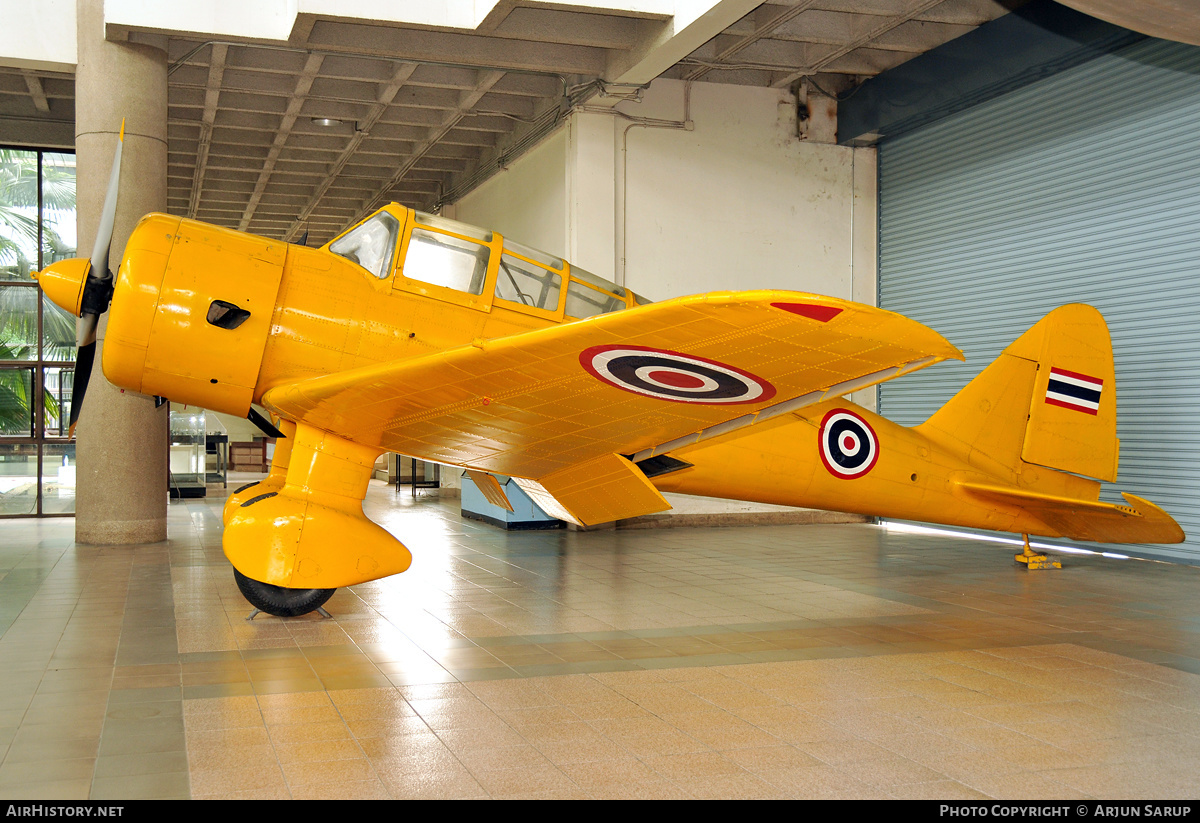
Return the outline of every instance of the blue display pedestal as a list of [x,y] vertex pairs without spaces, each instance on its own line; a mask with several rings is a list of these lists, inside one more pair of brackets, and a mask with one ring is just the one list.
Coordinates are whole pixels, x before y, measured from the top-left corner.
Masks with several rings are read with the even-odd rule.
[[511,512],[489,502],[471,479],[464,473],[461,479],[461,513],[464,517],[485,522],[508,530],[529,529],[554,529],[566,527],[564,522],[550,517],[537,507],[518,485],[508,477],[496,476],[515,511]]

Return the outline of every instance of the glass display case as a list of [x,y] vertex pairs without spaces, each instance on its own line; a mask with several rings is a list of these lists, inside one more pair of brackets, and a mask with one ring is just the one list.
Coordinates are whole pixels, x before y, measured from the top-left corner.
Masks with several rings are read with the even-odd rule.
[[206,482],[211,483],[220,483],[223,487],[227,487],[228,483],[229,449],[229,436],[226,428],[216,414],[206,416],[205,446],[206,454]]
[[204,497],[206,493],[206,415],[204,410],[196,408],[170,412],[170,455],[169,462],[170,494],[171,498],[191,498]]

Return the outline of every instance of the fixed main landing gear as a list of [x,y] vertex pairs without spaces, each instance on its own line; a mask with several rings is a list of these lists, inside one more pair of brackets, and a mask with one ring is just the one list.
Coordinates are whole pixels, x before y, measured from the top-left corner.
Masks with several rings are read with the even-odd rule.
[[222,544],[225,555],[237,571],[234,576],[243,595],[257,610],[281,617],[298,616],[320,609],[335,590],[405,571],[411,563],[411,553],[399,540],[366,517],[361,507],[379,450],[362,446],[303,424],[281,427],[290,432],[290,452],[277,451],[270,476],[259,484],[235,494],[225,506]]
[[320,589],[294,589],[277,586],[251,579],[234,569],[235,580],[243,596],[255,607],[255,611],[246,619],[251,620],[261,611],[279,617],[292,617],[299,616],[315,611],[327,618],[331,615],[321,607],[335,592],[336,588]]

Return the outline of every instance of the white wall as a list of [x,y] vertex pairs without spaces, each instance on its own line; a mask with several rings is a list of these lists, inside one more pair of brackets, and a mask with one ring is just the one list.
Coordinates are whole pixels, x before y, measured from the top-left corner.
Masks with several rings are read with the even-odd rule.
[[[722,289],[776,288],[809,291],[875,303],[875,151],[808,142],[796,137],[795,101],[786,91],[697,83],[691,85],[689,112],[692,129],[664,128],[597,110],[575,112],[564,127],[455,205],[455,218],[494,229],[518,241],[565,257],[582,267],[623,284],[653,300]],[[682,122],[685,116],[685,83],[659,79],[648,89],[641,103],[620,103],[619,112],[632,118]]]
[[[563,128],[457,204],[456,219],[493,228],[521,242],[565,256],[575,264],[627,286],[653,300],[714,290],[769,288],[808,291],[876,304],[876,152],[802,140],[798,137],[795,100],[786,91],[693,83],[685,110],[685,83],[659,79],[647,90],[641,103],[620,103],[617,112],[593,109],[574,113]],[[855,393],[852,400],[874,409],[874,388]]]
[[617,223],[615,209],[618,179],[614,147],[615,119],[611,112],[596,113],[581,111],[572,115],[568,123],[568,148],[566,184],[570,211],[568,217],[569,261],[606,279],[617,281]]
[[566,174],[567,129],[560,129],[534,149],[519,158],[506,170],[502,171],[454,205],[454,219],[494,230],[519,243],[559,256],[568,257],[567,202],[564,181]]
[[[850,297],[852,292],[851,217],[853,202],[853,152],[850,148],[803,142],[796,137],[795,104],[790,94],[776,90],[698,83],[692,85],[690,107],[691,131],[649,128],[625,121],[617,121],[618,175],[625,177],[624,202],[616,204],[625,228],[625,285],[653,299],[724,289],[779,288]],[[658,80],[638,107],[623,103],[622,110],[644,117],[684,119],[684,83]]]
[[74,72],[77,61],[76,22],[76,0],[38,0],[34,2],[22,2],[18,0],[3,0],[0,4],[0,65],[63,72]]

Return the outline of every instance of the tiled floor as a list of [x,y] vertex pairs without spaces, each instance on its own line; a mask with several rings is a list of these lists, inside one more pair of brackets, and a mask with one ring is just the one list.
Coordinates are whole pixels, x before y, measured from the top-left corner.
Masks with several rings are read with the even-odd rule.
[[1195,798],[1200,790],[1200,567],[1069,556],[1062,571],[1029,573],[1013,564],[1011,547],[855,525],[514,533],[459,519],[454,501],[413,500],[380,485],[369,492],[367,511],[412,547],[415,566],[404,575],[338,592],[327,605],[334,619],[260,617],[252,623],[220,550],[220,497],[171,505],[169,542],[139,547],[75,547],[72,520],[0,521],[0,798],[481,798],[485,797]]

